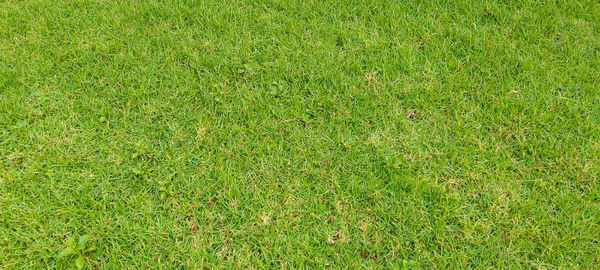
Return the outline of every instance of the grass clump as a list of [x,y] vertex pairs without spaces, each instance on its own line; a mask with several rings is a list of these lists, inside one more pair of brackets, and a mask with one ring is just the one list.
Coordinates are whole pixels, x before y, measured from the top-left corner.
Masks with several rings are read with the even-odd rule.
[[[0,263],[2,269],[82,267],[101,268],[329,268],[592,268],[599,264],[600,206],[600,87],[600,5],[595,1],[328,1],[94,1],[0,0]],[[88,238],[79,250],[75,239]],[[70,247],[72,252],[59,259],[60,252]]]

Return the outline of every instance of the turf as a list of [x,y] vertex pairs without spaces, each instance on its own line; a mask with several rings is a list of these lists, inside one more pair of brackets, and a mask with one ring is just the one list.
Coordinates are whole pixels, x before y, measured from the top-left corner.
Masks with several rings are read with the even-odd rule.
[[[341,0],[299,1],[267,0],[206,1],[0,0],[0,269],[91,268],[95,269],[270,268],[542,268],[596,268],[600,262],[600,3],[596,1],[375,1]],[[78,255],[58,256],[80,238],[90,237]]]

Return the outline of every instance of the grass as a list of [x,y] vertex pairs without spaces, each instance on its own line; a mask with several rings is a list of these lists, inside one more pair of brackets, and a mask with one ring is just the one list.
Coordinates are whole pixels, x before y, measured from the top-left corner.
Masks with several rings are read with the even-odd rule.
[[[596,1],[329,1],[210,1],[0,0],[0,269],[113,268],[395,268],[596,268],[600,262],[600,4]],[[86,239],[80,248],[75,239]]]

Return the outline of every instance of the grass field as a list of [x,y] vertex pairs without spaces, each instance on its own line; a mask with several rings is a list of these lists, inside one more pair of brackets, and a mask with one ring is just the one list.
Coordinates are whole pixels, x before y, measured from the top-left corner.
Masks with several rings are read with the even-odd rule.
[[0,269],[44,269],[81,268],[104,269],[289,268],[424,268],[570,268],[595,269],[600,263],[600,5],[599,1],[367,1],[351,0],[289,1],[277,0],[179,1],[0,0]]

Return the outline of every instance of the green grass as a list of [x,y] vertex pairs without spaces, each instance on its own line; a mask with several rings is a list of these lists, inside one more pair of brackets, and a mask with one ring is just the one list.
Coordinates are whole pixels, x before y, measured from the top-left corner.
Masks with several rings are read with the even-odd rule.
[[[0,0],[0,269],[92,268],[180,269],[185,268],[468,268],[596,268],[600,262],[600,4],[596,1],[328,1],[229,1],[112,1]],[[74,255],[59,258],[60,252],[89,236],[89,241],[75,250],[85,261]]]

